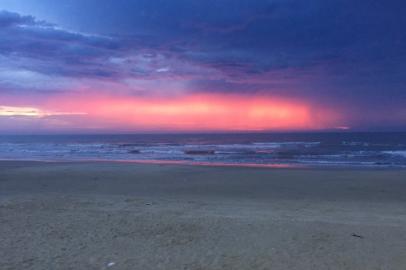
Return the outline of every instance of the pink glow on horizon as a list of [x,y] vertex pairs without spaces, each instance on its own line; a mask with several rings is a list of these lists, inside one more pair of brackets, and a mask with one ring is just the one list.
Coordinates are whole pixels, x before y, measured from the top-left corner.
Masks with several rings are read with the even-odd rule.
[[108,129],[117,128],[126,130],[177,131],[252,131],[275,130],[303,130],[327,128],[334,125],[335,115],[330,112],[296,100],[266,97],[255,97],[231,95],[209,95],[193,95],[171,98],[114,97],[110,96],[65,97],[50,101],[47,105],[49,110],[68,111],[75,112],[79,111],[86,113],[85,119],[75,125]]

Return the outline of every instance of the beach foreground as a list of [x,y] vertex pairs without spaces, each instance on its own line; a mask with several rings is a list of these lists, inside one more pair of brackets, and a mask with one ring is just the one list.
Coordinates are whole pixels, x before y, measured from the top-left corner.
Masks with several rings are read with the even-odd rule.
[[133,164],[129,163],[66,163],[10,162],[2,161],[0,165],[0,269],[7,269],[214,269],[406,269],[406,170],[276,169]]

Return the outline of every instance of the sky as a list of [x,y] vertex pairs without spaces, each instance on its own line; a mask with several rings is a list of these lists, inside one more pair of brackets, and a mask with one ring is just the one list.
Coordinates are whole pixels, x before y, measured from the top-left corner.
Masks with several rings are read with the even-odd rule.
[[404,1],[378,0],[309,0],[204,0],[0,0],[0,133],[22,133],[175,132],[226,131],[304,131],[325,130],[342,131],[384,130],[391,131],[406,130],[406,21]]

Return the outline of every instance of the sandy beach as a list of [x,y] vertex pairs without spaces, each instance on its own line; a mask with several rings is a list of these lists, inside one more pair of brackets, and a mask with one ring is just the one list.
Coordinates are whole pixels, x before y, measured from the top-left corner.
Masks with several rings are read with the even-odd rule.
[[373,269],[402,270],[406,268],[406,170],[281,169],[132,164],[128,163],[65,163],[11,162],[1,161],[0,169],[0,269],[174,269],[357,269]]

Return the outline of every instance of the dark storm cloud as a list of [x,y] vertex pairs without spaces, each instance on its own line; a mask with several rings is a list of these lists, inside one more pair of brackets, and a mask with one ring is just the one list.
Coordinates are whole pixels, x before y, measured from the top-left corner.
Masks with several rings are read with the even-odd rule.
[[35,20],[33,16],[22,16],[16,13],[9,12],[5,11],[0,11],[0,27],[8,27],[16,25],[31,25],[36,24]]
[[[146,35],[137,34],[127,35],[104,35],[96,33],[84,33],[66,29],[38,20],[32,16],[23,16],[13,12],[1,11],[0,16],[0,75],[2,71],[8,73],[14,70],[22,70],[47,75],[75,78],[79,79],[88,78],[107,80],[120,80],[124,78],[132,78],[153,79],[158,76],[177,77],[181,76],[187,78],[203,71],[199,69],[195,70],[187,61],[182,60],[182,54],[187,50],[183,43],[177,43],[173,46],[162,43],[161,36],[152,34]],[[171,64],[174,68],[170,68],[166,66]],[[201,75],[207,75],[206,71]]]
[[114,39],[106,37],[76,33],[61,29],[29,16],[24,16],[14,13],[4,11],[0,13],[0,55],[5,59],[9,59],[8,63],[3,63],[2,68],[22,68],[47,74],[51,74],[75,76],[94,76],[99,77],[112,76],[114,72],[110,70],[100,67],[100,60],[114,53],[120,46]]

